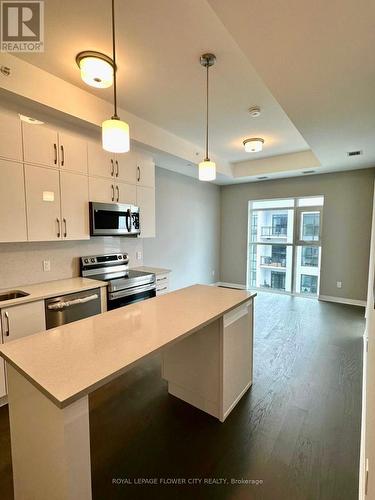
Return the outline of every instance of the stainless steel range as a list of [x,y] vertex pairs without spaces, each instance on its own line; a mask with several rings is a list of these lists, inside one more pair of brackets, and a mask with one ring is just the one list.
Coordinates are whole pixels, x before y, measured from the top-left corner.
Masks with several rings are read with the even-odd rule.
[[108,310],[110,310],[143,300],[156,296],[156,279],[155,274],[128,269],[129,259],[127,253],[121,254],[111,254],[81,257],[81,276],[108,282],[107,293],[107,304]]

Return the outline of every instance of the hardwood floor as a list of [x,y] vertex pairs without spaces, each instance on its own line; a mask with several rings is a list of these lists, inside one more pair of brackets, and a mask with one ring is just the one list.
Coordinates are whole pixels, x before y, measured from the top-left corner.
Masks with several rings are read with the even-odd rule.
[[[92,443],[93,498],[97,500],[158,498],[276,500],[356,500],[358,496],[358,478],[361,406],[362,338],[364,327],[364,309],[357,307],[319,302],[314,300],[262,293],[256,298],[255,323],[254,386],[243,398],[224,424],[167,394],[165,382],[160,379],[160,363],[158,357],[145,363],[93,394],[90,401],[90,419]],[[0,410],[0,499],[12,498],[8,416],[6,407]],[[170,478],[203,480],[201,485],[174,485],[160,484],[162,478],[166,481]],[[134,484],[135,480],[156,478],[159,484],[155,486]],[[258,481],[258,484],[231,485],[231,479]],[[226,480],[226,484],[203,484],[204,479]],[[112,484],[114,479],[132,481],[133,484]]]

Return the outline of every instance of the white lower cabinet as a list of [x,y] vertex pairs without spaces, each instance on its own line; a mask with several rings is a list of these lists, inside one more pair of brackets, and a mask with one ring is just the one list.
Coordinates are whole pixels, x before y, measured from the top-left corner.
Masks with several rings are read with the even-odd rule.
[[0,160],[0,242],[10,242],[27,241],[26,215],[25,198],[24,173],[23,164],[4,160]]
[[157,274],[156,277],[156,296],[164,295],[165,294],[169,292],[169,275],[170,274],[167,273],[163,274]]
[[28,240],[35,241],[74,240],[89,238],[88,210],[88,176],[67,172],[61,172],[52,169],[30,165],[25,165],[26,204],[27,208]]
[[155,237],[156,233],[155,222],[155,189],[150,187],[137,186],[136,191],[137,205],[140,209],[140,224],[141,232],[140,237],[146,238],[147,237]]
[[[1,320],[2,342],[5,343],[42,331],[46,329],[45,317],[44,300],[22,304],[1,309]],[[6,393],[6,389],[4,363],[0,363],[0,397],[3,397]]]

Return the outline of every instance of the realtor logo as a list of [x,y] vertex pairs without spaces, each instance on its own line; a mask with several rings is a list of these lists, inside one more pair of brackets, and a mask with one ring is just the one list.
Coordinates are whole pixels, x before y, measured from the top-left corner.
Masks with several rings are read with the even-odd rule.
[[30,0],[18,1],[13,1],[1,1],[1,52],[44,52],[44,1],[34,1]]

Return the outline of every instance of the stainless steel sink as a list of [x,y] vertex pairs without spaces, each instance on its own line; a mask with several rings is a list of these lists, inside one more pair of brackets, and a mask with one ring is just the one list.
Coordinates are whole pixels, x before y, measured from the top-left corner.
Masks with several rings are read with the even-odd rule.
[[3,293],[0,294],[0,302],[14,299],[24,297],[29,295],[30,294],[20,290],[13,290]]

